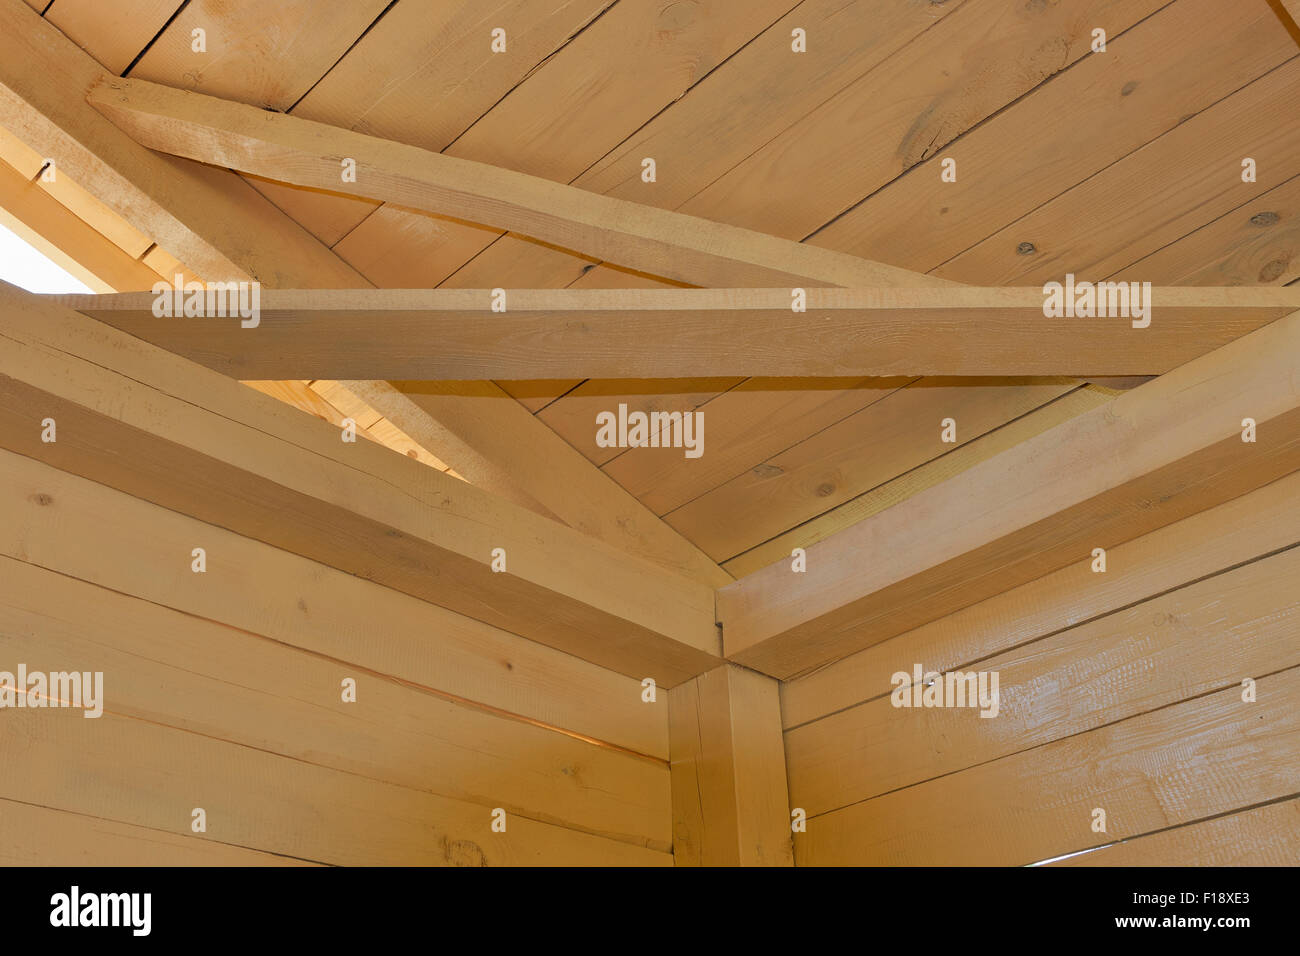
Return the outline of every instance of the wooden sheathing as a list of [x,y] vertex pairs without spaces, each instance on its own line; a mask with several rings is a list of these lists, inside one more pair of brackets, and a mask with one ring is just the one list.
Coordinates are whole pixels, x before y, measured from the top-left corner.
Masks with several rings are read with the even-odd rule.
[[[594,864],[671,864],[666,710],[641,703],[639,682],[375,584],[5,450],[1,455],[0,657],[35,670],[103,672],[103,717],[86,720],[78,709],[8,711],[0,754],[8,771],[0,788],[4,862],[256,865],[308,862],[373,865]],[[190,553],[196,545],[207,551],[206,572],[192,573]],[[190,830],[195,806],[207,812],[207,832]],[[490,829],[495,808],[507,812],[506,832]],[[342,701],[343,680],[356,681],[355,702]]]
[[[7,394],[4,446],[413,594],[627,673],[672,686],[717,662],[712,589],[624,553],[369,443],[343,444],[339,430],[306,419],[233,381],[74,313],[10,288],[3,295],[6,333],[14,341],[3,358]],[[29,425],[48,417],[65,420],[61,442],[46,445]]]
[[[1109,548],[1244,493],[1300,468],[1300,313],[1295,313],[1116,398],[1113,402],[1027,441],[807,549],[808,573],[793,573],[789,560],[773,565],[719,591],[718,606],[726,657],[784,680],[1077,561],[1087,561],[1094,547]],[[1248,418],[1259,427],[1259,441],[1242,441]]]
[[[1300,606],[1289,586],[1300,566],[1300,524],[1293,506],[1300,489],[1300,474],[1292,474],[1252,492],[1109,550],[1104,574],[1085,563],[1060,570],[844,659],[782,688],[791,800],[810,814],[807,835],[795,837],[799,863],[956,864],[1025,864],[1104,846],[1069,861],[1073,864],[1294,863],[1294,841],[1284,835],[1300,779],[1289,751],[1300,688],[1300,651],[1294,639]],[[898,673],[912,674],[918,665],[925,674],[999,673],[998,715],[981,719],[977,708],[912,708],[893,705]],[[1106,831],[1092,830],[1094,809],[1106,811]]]
[[669,712],[674,859],[677,866],[793,866],[790,821],[777,682],[767,676],[726,663],[677,686],[669,694]]

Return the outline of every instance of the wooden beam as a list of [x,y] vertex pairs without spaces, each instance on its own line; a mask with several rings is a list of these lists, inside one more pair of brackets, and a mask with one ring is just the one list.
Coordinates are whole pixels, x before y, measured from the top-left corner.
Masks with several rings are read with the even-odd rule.
[[[710,286],[803,284],[901,286],[937,286],[947,281],[744,229],[589,192],[552,181],[230,101],[137,80],[112,77],[89,92],[89,103],[140,143],[158,151],[287,183],[366,197],[511,231],[632,269],[688,283]],[[341,163],[355,160],[355,181],[343,182]]]
[[[43,156],[56,157],[60,169],[181,260],[187,268],[208,280],[256,279],[269,288],[366,288],[372,284],[235,174],[156,154],[136,143],[87,105],[85,92],[105,75],[103,68],[56,29],[17,0],[0,0],[6,28],[0,36],[0,125],[19,134],[32,164]],[[626,523],[622,514],[601,516],[602,537],[635,554],[651,538],[662,552],[670,555],[669,567],[697,566],[705,582],[722,583],[726,575],[665,524]],[[609,480],[595,468],[571,471],[563,487],[537,480],[537,472],[498,462],[508,475],[503,481],[514,485],[513,499],[558,497],[535,509],[544,513],[581,510],[600,498]],[[487,416],[482,435],[463,435],[470,452],[448,463],[458,472],[484,457],[473,448],[510,427],[532,443],[551,433],[542,423],[505,414],[506,424]],[[440,423],[407,416],[404,431],[447,431]],[[286,380],[333,376],[286,376]]]
[[[807,548],[807,572],[794,574],[785,559],[722,589],[717,599],[726,657],[784,679],[846,655],[1075,562],[1090,562],[1093,548],[1109,548],[1240,495],[1300,468],[1300,311],[1118,397],[1114,401],[1033,438],[895,506]],[[1243,419],[1257,423],[1257,442],[1242,441]]]
[[677,866],[793,866],[793,854],[777,682],[763,675],[727,663],[670,690],[669,715],[674,858]]
[[1300,288],[1159,288],[1151,290],[1151,327],[1134,329],[1129,318],[1044,318],[1041,289],[955,287],[942,289],[807,289],[807,312],[792,312],[790,289],[610,289],[512,290],[505,292],[506,312],[492,312],[489,290],[265,290],[258,327],[243,329],[239,318],[156,318],[153,294],[60,297],[60,302],[218,371],[241,379],[440,380],[590,378],[685,378],[719,376],[1075,376],[1160,374],[1300,308]]
[[[717,664],[718,650],[712,590],[367,442],[342,443],[338,429],[305,417],[254,390],[12,287],[0,288],[0,315],[7,343],[0,355],[0,446],[95,481],[371,580],[624,673],[671,686]],[[57,442],[41,441],[42,421],[57,421]]]

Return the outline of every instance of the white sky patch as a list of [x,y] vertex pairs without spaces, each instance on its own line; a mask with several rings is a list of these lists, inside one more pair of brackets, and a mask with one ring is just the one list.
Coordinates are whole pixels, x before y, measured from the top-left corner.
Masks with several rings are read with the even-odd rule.
[[5,227],[0,226],[0,279],[34,293],[55,294],[93,293],[93,290],[42,254]]

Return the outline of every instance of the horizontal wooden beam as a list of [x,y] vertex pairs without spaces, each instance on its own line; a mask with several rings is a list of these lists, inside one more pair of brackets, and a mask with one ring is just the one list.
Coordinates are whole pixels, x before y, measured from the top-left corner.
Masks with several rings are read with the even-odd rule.
[[[787,558],[718,591],[718,608],[726,657],[783,679],[794,676],[1076,562],[1091,563],[1094,548],[1109,548],[1238,496],[1300,468],[1300,311],[1115,398],[1112,402],[1035,437],[806,549],[806,571],[796,574]],[[1254,420],[1254,441],[1243,441],[1245,418]]]
[[[716,665],[719,652],[711,589],[368,442],[344,443],[340,430],[235,382],[12,286],[0,285],[0,318],[6,343],[0,351],[0,447],[411,595],[637,678],[651,677],[668,687]],[[56,421],[56,442],[41,440],[47,419]]]
[[[649,274],[703,286],[814,284],[849,286],[952,286],[953,282],[772,236],[590,192],[548,180],[234,102],[138,80],[111,77],[90,92],[88,102],[129,135],[151,149],[287,183],[371,198],[514,232]],[[354,161],[355,176],[344,181],[344,163]]]
[[60,297],[59,302],[238,379],[436,380],[748,376],[1115,376],[1160,374],[1300,308],[1300,288],[1157,288],[1150,291],[1150,327],[1134,329],[1129,318],[1045,318],[1039,289],[955,287],[942,289],[807,289],[807,312],[793,312],[791,289],[709,289],[505,290],[505,311],[493,311],[490,290],[262,290],[258,325],[244,328],[240,318],[156,317],[152,293]]

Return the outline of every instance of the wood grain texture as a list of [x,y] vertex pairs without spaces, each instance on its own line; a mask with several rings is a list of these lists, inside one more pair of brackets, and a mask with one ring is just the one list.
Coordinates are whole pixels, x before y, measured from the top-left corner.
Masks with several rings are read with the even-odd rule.
[[[1095,546],[1113,546],[1250,491],[1300,468],[1300,395],[1296,365],[1300,351],[1299,312],[1120,396],[1109,404],[1061,425],[808,549],[808,574],[794,574],[778,563],[718,592],[718,609],[727,657],[784,678],[841,657],[1086,557]],[[1252,445],[1241,441],[1241,422],[1252,417],[1268,436]]]
[[[1239,685],[857,804],[810,820],[807,833],[795,836],[796,862],[801,865],[1023,865],[1296,794],[1300,789],[1300,772],[1290,755],[1300,723],[1300,668],[1259,679],[1257,702],[1243,703]],[[1094,807],[1107,811],[1107,833],[1091,832]]]
[[722,665],[670,690],[669,699],[674,855],[677,866],[793,866],[785,770],[776,682],[764,676],[732,665]]
[[[344,445],[337,431],[286,408],[267,409],[269,398],[69,311],[35,304],[32,296],[10,289],[3,296],[8,335],[16,341],[3,357],[3,386],[10,397],[4,432],[5,447],[418,596],[607,665],[618,660],[629,676],[653,676],[667,687],[705,669],[717,659],[712,590],[487,495],[455,479],[364,442]],[[64,437],[56,444],[43,444],[29,422],[64,416]],[[640,606],[637,623],[596,608],[610,600]],[[490,567],[496,547],[508,554],[508,573],[494,573]],[[515,619],[529,595],[551,595]],[[581,593],[559,598],[573,583]],[[82,358],[98,353],[101,365]]]

